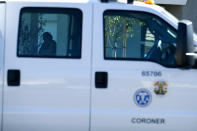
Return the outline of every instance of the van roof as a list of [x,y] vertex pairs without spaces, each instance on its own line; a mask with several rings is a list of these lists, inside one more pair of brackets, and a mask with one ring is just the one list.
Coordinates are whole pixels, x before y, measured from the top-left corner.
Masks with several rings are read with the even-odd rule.
[[[0,0],[0,3],[11,2],[50,2],[54,3],[52,2],[65,3],[102,3],[101,0]],[[158,11],[159,12],[164,13],[175,20],[171,14],[166,11],[161,7],[157,5],[155,5],[145,4],[144,2],[134,1],[133,4],[129,4],[132,5],[142,7],[151,8]],[[116,0],[118,1],[119,2],[114,2],[115,0],[111,0],[111,1],[107,3],[112,4],[112,3],[117,4],[126,4],[126,2],[127,0]]]
[[[11,2],[53,2],[68,3],[103,3],[99,1],[101,0],[0,0],[0,3]],[[157,8],[157,10],[161,10],[161,7],[160,7],[156,5],[150,5],[146,4],[143,2],[134,1],[132,5],[143,6],[149,7],[150,9],[150,7],[153,8]],[[116,0],[111,0],[113,1],[111,2],[107,2],[110,3],[116,3],[123,4],[123,3],[125,4],[127,0],[117,0],[119,2],[112,2],[115,1]]]
[[[0,2],[63,2],[68,3],[66,2],[73,3],[89,3],[87,2],[94,3],[101,3],[101,0],[0,0]],[[126,3],[127,0],[110,0],[112,1],[108,0],[110,1],[108,3],[114,2],[115,1],[119,1],[115,3]],[[133,4],[139,3],[144,4],[144,2],[133,1],[135,2]]]
[[[0,3],[15,2],[43,2],[41,3],[46,2],[50,2],[54,3],[52,2],[65,3],[102,3],[101,0],[0,0]],[[164,14],[169,16],[171,18],[175,20],[177,18],[175,18],[166,11],[161,7],[157,5],[155,5],[145,4],[144,2],[134,1],[133,4],[129,4],[132,5],[142,7],[151,8],[158,11],[159,12],[164,13]],[[126,1],[128,0],[110,0],[112,1],[108,0],[111,1],[107,3],[112,4],[112,3],[116,4],[126,4]],[[114,2],[114,1],[118,1],[119,2]]]
[[[50,2],[54,3],[52,2],[69,3],[102,3],[101,0],[0,0],[0,3],[11,2]],[[134,1],[132,5],[131,3],[131,5],[143,7],[151,8],[156,10],[160,12],[164,11],[165,10],[161,7],[157,5],[155,5],[145,4],[144,2]],[[110,3],[122,4],[126,4],[127,0],[110,0],[112,1],[108,0],[111,1],[106,3],[112,4]],[[114,2],[114,1],[118,1],[119,2]]]

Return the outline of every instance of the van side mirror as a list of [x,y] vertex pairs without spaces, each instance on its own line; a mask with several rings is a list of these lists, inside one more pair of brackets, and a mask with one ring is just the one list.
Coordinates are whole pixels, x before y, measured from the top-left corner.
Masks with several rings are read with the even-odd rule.
[[193,36],[193,26],[191,21],[185,20],[183,20],[178,23],[177,44],[176,51],[176,62],[179,67],[183,67],[190,68],[194,65],[195,61],[195,60],[194,56],[190,55],[186,55],[189,53],[194,53],[194,49]]

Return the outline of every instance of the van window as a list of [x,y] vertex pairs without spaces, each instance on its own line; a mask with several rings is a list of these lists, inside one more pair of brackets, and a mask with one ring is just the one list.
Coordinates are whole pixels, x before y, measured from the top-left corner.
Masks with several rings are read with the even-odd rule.
[[119,11],[109,10],[104,12],[104,53],[105,59],[124,60],[143,60],[154,61],[163,65],[168,66],[176,66],[175,59],[176,40],[177,36],[176,30],[164,21],[158,17],[152,14],[143,12]]
[[81,58],[81,54],[82,20],[82,13],[79,9],[49,8],[23,8],[20,13],[20,17],[18,37],[18,42],[17,57],[50,57],[77,58]]

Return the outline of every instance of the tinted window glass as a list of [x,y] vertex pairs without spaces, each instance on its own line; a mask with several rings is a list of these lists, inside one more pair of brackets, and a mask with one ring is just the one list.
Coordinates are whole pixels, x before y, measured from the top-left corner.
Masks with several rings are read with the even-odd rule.
[[23,8],[21,11],[20,15],[20,19],[18,41],[18,48],[17,55],[20,57],[57,57],[80,58],[81,56],[81,47],[82,25],[82,13],[80,10],[76,9],[67,9],[57,8],[59,9],[51,8]]
[[164,65],[169,66],[175,66],[175,59],[176,39],[177,35],[176,30],[169,25],[164,21],[158,17],[154,15],[147,13],[142,12],[138,12],[120,11],[111,10],[104,13],[104,27],[105,59],[110,59],[133,60],[146,60],[155,61]]

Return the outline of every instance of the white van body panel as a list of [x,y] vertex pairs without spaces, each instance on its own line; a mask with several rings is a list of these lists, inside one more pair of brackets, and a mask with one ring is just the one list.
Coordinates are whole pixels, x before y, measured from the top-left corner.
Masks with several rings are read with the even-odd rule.
[[[0,83],[0,128],[4,131],[100,131],[173,131],[196,131],[197,125],[197,105],[195,97],[197,93],[196,69],[167,68],[155,62],[145,61],[124,61],[108,60],[104,59],[104,41],[103,12],[109,9],[148,12],[158,16],[171,25],[174,29],[178,29],[178,20],[169,14],[162,8],[156,5],[149,5],[139,2],[134,2],[134,4],[127,4],[110,2],[104,4],[97,1],[99,0],[84,0],[80,2],[77,0],[55,0],[36,0],[32,1],[26,0],[6,0],[6,4],[0,4]],[[82,54],[81,59],[40,58],[17,57],[17,47],[20,10],[25,7],[77,8],[83,12],[82,41]],[[134,100],[135,92],[139,89],[145,89],[149,90],[152,96],[152,100],[149,106],[144,108],[137,106]],[[20,70],[21,76],[20,86],[12,87],[7,85],[7,72],[11,69],[15,69]],[[95,87],[95,72],[108,72],[108,84],[107,88],[99,89]],[[159,81],[165,81],[168,85],[168,91],[166,95],[162,96],[154,94],[154,84]],[[161,76],[142,76],[142,71],[149,72],[161,72]],[[147,123],[148,120],[155,120],[155,123]],[[3,119],[2,116],[2,100],[3,102]]]
[[4,66],[4,48],[5,50],[4,46],[5,38],[4,40],[5,36],[5,3],[0,3],[0,130],[2,126],[2,115],[3,103],[2,105],[3,101],[3,88],[4,84],[3,82]]
[[[4,96],[3,131],[67,131],[89,131],[90,95],[90,77],[91,39],[91,23],[92,7],[88,4],[55,3],[39,2],[8,2],[6,10],[6,42],[5,65]],[[25,7],[51,7],[58,8],[79,8],[83,13],[83,18],[82,55],[81,59],[41,58],[34,58],[16,57],[19,19],[20,10]],[[21,82],[20,86],[13,87],[7,86],[7,71],[10,69],[18,69],[21,73]]]
[[134,2],[134,5],[137,6],[135,7],[139,9],[142,8],[142,11],[146,11],[154,14],[155,13],[162,18],[171,25],[175,28],[178,29],[178,22],[179,22],[177,18],[171,14],[163,8],[157,5],[154,5],[146,4],[142,2],[136,2],[138,1]]
[[[195,98],[197,94],[197,83],[196,78],[197,70],[193,69],[188,69],[168,68],[154,62],[141,61],[109,60],[104,59],[104,29],[103,22],[98,21],[98,19],[103,19],[103,12],[108,9],[119,10],[125,10],[149,12],[158,16],[168,22],[173,24],[173,22],[161,13],[149,8],[133,6],[131,5],[105,4],[94,4],[94,16],[93,57],[93,63],[92,80],[95,80],[95,72],[108,72],[108,87],[103,89],[95,88],[94,82],[92,85],[92,100],[91,131],[118,131],[122,130],[127,131],[140,131],[144,130],[149,131],[195,131],[197,127],[196,125],[197,121],[197,104]],[[147,107],[140,107],[135,104],[134,99],[135,92],[139,89],[144,89],[144,88],[149,90],[152,95],[152,103]],[[161,80],[167,82],[168,86],[168,93],[163,96],[159,96],[154,93],[154,83]],[[162,73],[162,75],[157,77],[151,76],[142,76],[143,71],[157,71]],[[165,123],[144,123],[145,119],[163,120]],[[176,23],[172,25],[176,28]]]

